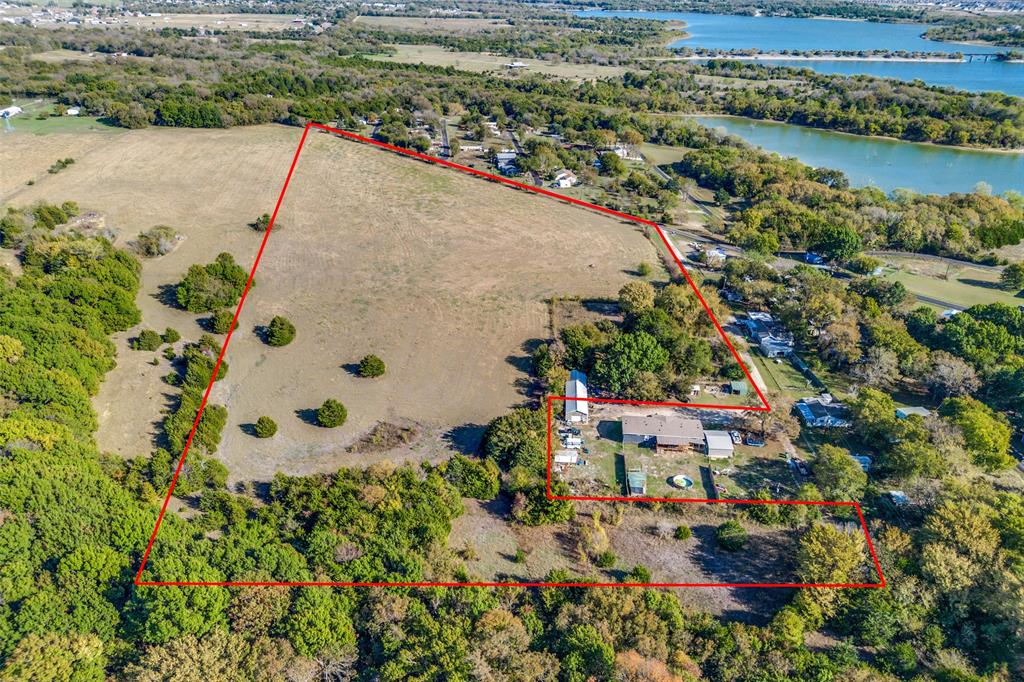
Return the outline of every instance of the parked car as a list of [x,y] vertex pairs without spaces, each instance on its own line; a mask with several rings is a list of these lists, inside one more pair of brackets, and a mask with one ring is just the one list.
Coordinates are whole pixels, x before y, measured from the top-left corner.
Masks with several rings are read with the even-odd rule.
[[743,439],[739,431],[734,430],[729,432],[730,438],[734,444],[741,444]]
[[764,447],[766,443],[763,439],[756,437],[751,436],[747,436],[745,440],[745,444],[752,447]]
[[806,462],[799,458],[793,458],[793,461],[800,475],[805,476],[810,476],[810,470]]

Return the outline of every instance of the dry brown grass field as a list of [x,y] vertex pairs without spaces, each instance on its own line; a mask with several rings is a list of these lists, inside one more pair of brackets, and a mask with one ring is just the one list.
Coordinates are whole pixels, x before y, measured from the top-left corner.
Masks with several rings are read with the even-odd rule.
[[[278,470],[298,474],[363,464],[395,453],[371,456],[349,453],[346,448],[380,421],[418,424],[422,437],[397,453],[397,459],[447,457],[449,433],[478,435],[481,425],[523,400],[525,345],[547,336],[547,299],[555,295],[614,296],[639,261],[656,262],[655,247],[635,225],[324,134],[311,132],[227,355],[231,371],[215,388],[212,399],[227,406],[230,419],[218,454],[236,479],[267,480]],[[253,262],[261,237],[246,224],[273,207],[301,130],[267,126],[219,131],[148,130],[105,136],[12,136],[0,152],[3,167],[19,167],[19,183],[5,181],[3,198],[21,206],[39,199],[73,200],[106,216],[108,226],[120,229],[119,243],[156,224],[174,225],[186,238],[172,254],[145,261],[139,302],[145,328],[177,327],[187,341],[200,335],[195,316],[161,303],[161,290],[179,280],[191,263],[209,262],[219,251],[230,251],[245,268]],[[147,453],[173,390],[159,381],[170,366],[147,364],[155,355],[126,349],[134,330],[118,338],[118,367],[108,377],[95,402],[102,423],[98,438],[102,447],[128,456]],[[291,318],[298,330],[296,341],[284,348],[268,348],[253,331],[278,313]],[[350,416],[344,427],[323,430],[302,417],[330,396],[344,401]],[[389,372],[380,379],[359,379],[346,367],[371,351],[385,359]],[[247,434],[244,427],[266,413],[281,427],[276,437],[262,441]],[[45,173],[54,158],[75,156],[76,164],[54,176]],[[39,179],[28,187],[21,176]]]
[[370,27],[404,31],[441,32],[458,35],[469,35],[501,29],[511,28],[511,24],[501,19],[462,17],[455,18],[435,17],[366,16],[359,16],[354,19],[354,23]]

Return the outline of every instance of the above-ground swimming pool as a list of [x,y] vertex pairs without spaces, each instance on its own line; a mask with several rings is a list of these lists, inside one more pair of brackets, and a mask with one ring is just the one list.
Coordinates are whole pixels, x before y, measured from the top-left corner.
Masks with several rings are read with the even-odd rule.
[[677,488],[684,489],[692,488],[694,484],[692,479],[690,477],[683,475],[677,475],[670,478],[669,483]]

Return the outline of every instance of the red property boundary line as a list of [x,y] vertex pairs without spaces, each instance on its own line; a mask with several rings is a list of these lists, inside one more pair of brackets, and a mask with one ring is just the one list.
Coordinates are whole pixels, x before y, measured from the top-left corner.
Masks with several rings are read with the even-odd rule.
[[[872,588],[885,587],[886,583],[859,504],[855,502],[821,502],[738,500],[660,500],[656,498],[607,498],[613,500],[625,499],[632,501],[727,502],[754,504],[812,504],[826,506],[850,506],[856,509],[879,580],[879,583],[637,583],[583,582],[452,582],[418,581],[405,582],[275,581],[145,581],[142,577],[211,391],[250,288],[309,133],[311,129],[316,129],[520,189],[529,191],[655,229],[667,249],[761,401],[761,405],[754,407],[608,400],[604,402],[750,411],[770,411],[771,407],[745,365],[659,225],[651,221],[503,177],[378,141],[356,134],[309,121],[304,128],[266,230],[261,242],[227,334],[176,468],[134,580],[135,586],[325,586],[348,587],[577,587],[737,587],[802,588]],[[551,496],[550,483],[551,417],[553,397],[547,400],[548,424],[548,466],[547,495],[553,499],[605,499],[601,498],[568,498]]]

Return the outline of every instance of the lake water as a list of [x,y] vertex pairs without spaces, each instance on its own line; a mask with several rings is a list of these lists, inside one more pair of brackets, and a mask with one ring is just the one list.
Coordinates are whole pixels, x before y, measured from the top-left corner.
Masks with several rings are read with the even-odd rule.
[[[724,50],[753,49],[769,52],[787,50],[895,50],[941,52],[997,53],[1008,48],[957,44],[926,40],[920,36],[928,26],[917,24],[900,24],[783,17],[761,17],[674,12],[603,11],[579,12],[583,16],[612,16],[685,21],[690,37],[671,43],[671,47],[699,47]],[[859,73],[908,80],[918,79],[931,84],[952,86],[972,91],[993,90],[1024,96],[1024,64],[976,61],[962,64],[937,62],[819,61],[784,62],[826,73],[854,74]]]
[[971,91],[997,91],[1016,96],[1024,97],[1024,65],[1004,62],[931,62],[874,62],[839,60],[831,61],[772,60],[759,63],[800,68],[810,68],[821,73],[847,75],[867,74],[879,77],[897,79],[907,81],[920,80],[930,84],[953,87]]
[[725,116],[701,116],[693,118],[701,124],[713,128],[721,128],[767,150],[786,156],[793,156],[810,166],[831,168],[844,171],[854,186],[874,185],[888,192],[896,188],[907,188],[923,193],[970,192],[979,180],[988,183],[996,193],[1012,190],[1024,192],[1024,153],[1005,153],[969,150],[851,135],[780,123]]

